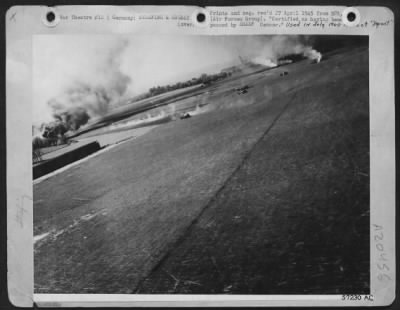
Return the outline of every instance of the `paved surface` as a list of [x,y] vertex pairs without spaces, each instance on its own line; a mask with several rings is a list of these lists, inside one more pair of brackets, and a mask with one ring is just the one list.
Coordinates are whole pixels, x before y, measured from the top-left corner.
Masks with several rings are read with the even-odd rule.
[[[368,291],[369,271],[369,219],[368,50],[361,49],[334,55],[317,65],[303,62],[253,75],[235,81],[220,83],[215,90],[196,99],[207,104],[207,110],[191,118],[158,126],[146,134],[120,145],[80,165],[75,166],[34,186],[35,293],[327,293]],[[248,84],[252,87],[247,94],[239,95],[231,88]],[[289,76],[279,77],[281,70],[289,71]]]

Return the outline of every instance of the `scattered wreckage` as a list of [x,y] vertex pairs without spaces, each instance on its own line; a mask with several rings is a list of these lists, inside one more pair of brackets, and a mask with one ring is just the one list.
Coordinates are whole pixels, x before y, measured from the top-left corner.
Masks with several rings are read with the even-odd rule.
[[187,111],[186,113],[182,113],[180,116],[180,119],[186,119],[191,117],[191,116]]
[[248,89],[251,88],[247,85],[244,86],[239,88],[236,88],[235,90],[237,93],[239,95],[248,93]]

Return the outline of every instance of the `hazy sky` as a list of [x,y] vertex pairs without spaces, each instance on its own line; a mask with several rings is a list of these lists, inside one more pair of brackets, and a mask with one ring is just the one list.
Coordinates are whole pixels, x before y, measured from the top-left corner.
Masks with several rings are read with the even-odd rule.
[[82,92],[88,89],[104,88],[111,98],[111,103],[147,91],[151,86],[163,85],[186,80],[204,73],[218,72],[224,68],[238,62],[238,55],[249,58],[256,57],[272,58],[278,56],[289,46],[295,47],[298,43],[295,36],[175,36],[159,35],[155,36],[143,35],[128,36],[118,35],[109,36],[97,35],[39,35],[34,37],[33,44],[33,94],[34,98],[33,119],[34,124],[52,120],[52,110],[46,103],[53,98],[60,99],[63,105],[75,104],[70,99],[77,99],[77,95],[71,95],[71,90],[78,84],[79,100],[91,100],[95,102],[96,98],[86,92],[83,97]]
[[[133,95],[147,91],[151,86],[163,85],[188,79],[205,72],[217,72],[231,63],[237,60],[238,52],[231,49],[233,39],[207,36],[120,36],[54,36],[43,35],[34,37],[33,53],[34,122],[48,121],[51,116],[51,112],[47,105],[48,100],[59,95],[64,89],[77,81],[81,81],[92,85],[108,83],[107,79],[112,78],[109,74],[117,68],[122,73],[131,79],[125,96]],[[114,58],[112,68],[108,68],[109,64],[109,58]]]

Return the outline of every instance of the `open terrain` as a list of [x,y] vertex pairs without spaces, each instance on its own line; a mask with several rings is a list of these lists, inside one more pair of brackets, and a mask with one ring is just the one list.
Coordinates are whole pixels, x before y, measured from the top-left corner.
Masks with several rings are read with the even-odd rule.
[[[312,64],[306,60],[273,69],[219,82],[195,95],[172,102],[163,108],[164,112],[189,110],[193,117],[163,123],[138,136],[34,185],[35,293],[183,293],[248,294],[345,294],[369,292],[369,126],[368,47],[359,47],[324,55],[322,63]],[[249,85],[248,93],[240,94],[234,89]]]

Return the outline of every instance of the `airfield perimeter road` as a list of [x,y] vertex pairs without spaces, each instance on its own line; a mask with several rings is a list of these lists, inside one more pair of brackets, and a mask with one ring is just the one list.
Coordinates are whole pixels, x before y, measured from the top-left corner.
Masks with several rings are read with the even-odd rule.
[[[116,146],[110,150],[34,185],[35,293],[270,293],[303,294],[369,292],[369,134],[368,101],[368,48],[361,48],[334,53],[317,65],[306,61],[252,75],[233,81],[220,82],[207,96],[215,110],[158,126],[143,136]],[[247,94],[238,95],[232,88],[247,85],[252,86]],[[290,72],[286,77],[278,74],[284,70]]]

